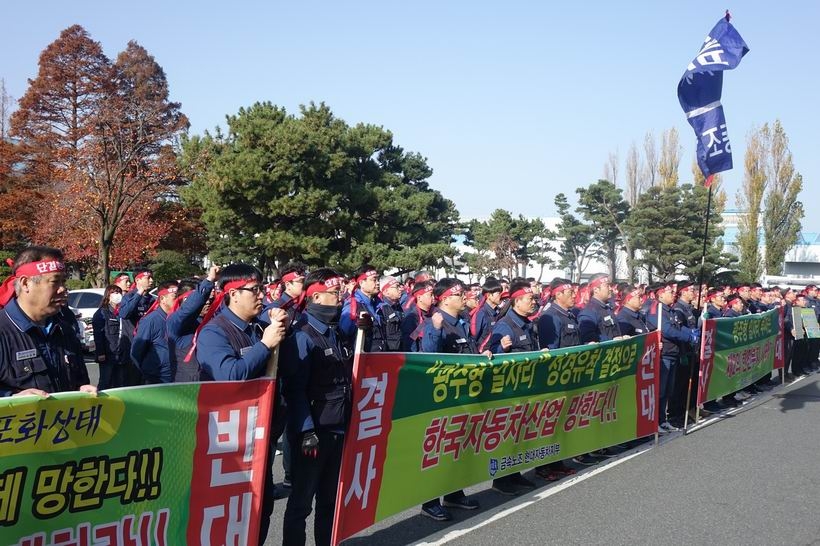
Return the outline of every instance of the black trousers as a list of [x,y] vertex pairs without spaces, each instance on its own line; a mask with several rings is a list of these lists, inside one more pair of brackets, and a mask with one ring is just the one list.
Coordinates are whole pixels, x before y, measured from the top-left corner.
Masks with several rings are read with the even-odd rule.
[[[694,407],[696,403],[699,370],[698,365],[699,360],[697,355],[690,353],[680,355],[680,359],[675,369],[675,374],[673,386],[669,401],[668,414],[671,419],[683,419],[685,411]],[[689,404],[686,408],[687,398],[687,393],[689,396]]]
[[311,513],[315,496],[314,538],[316,546],[324,546],[330,544],[344,438],[343,434],[320,430],[316,432],[319,439],[317,458],[303,455],[301,448],[301,436],[288,430],[291,453],[291,473],[292,489],[287,501],[283,525],[283,546],[303,546],[306,541],[306,519]]

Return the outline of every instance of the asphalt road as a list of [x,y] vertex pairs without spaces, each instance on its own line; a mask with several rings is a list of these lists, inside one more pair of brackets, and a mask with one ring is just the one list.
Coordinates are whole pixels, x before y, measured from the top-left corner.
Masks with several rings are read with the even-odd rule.
[[[480,500],[483,509],[475,512],[454,512],[455,521],[439,524],[421,516],[416,508],[393,517],[343,543],[352,546],[420,544],[487,545],[602,544],[722,544],[799,545],[820,544],[820,520],[816,515],[820,497],[820,464],[817,453],[820,443],[820,375],[813,375],[755,398],[728,416],[712,419],[687,435],[675,434],[663,439],[659,446],[647,445],[585,470],[574,477],[543,486],[529,494],[511,499],[491,492],[489,481],[466,491]],[[282,518],[286,500],[277,500],[272,525],[266,544],[280,544]],[[277,457],[274,467],[277,483],[282,479],[281,459]],[[308,521],[308,543],[312,543],[311,525]]]

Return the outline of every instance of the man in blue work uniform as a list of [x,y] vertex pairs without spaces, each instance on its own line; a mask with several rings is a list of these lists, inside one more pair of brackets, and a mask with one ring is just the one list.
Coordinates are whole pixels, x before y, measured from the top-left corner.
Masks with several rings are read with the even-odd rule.
[[171,383],[174,379],[170,353],[167,341],[166,328],[166,319],[176,300],[178,286],[175,281],[165,281],[158,287],[157,300],[139,322],[131,348],[131,358],[142,374],[145,384]]
[[95,395],[98,389],[90,384],[75,326],[61,312],[67,304],[66,278],[62,252],[54,247],[31,246],[20,252],[14,260],[11,277],[7,278],[0,291],[0,396],[36,395],[44,397],[51,393],[77,390]]
[[[690,343],[679,344],[680,353],[675,377],[672,382],[673,389],[670,395],[668,412],[670,422],[677,427],[682,427],[685,421],[684,413],[694,408],[696,403],[699,367],[699,357],[700,345],[694,345]],[[691,330],[699,330],[693,303],[697,296],[696,290],[697,286],[689,280],[677,284],[677,299],[672,307],[673,313],[677,314],[680,323]],[[687,398],[689,403],[687,408]]]
[[304,264],[297,262],[290,262],[281,269],[281,276],[282,292],[278,299],[271,303],[267,308],[278,308],[285,309],[288,316],[287,324],[292,325],[297,321],[301,312],[301,306],[304,290],[304,284],[307,268]]
[[379,302],[378,296],[379,292],[379,274],[373,266],[365,264],[353,273],[355,282],[352,295],[344,302],[339,323],[340,330],[349,338],[355,338],[359,314],[364,311],[373,318],[374,328],[369,332],[365,341],[365,351],[370,352],[374,346],[378,347],[381,343],[380,335],[381,331],[381,324],[376,309]]
[[579,331],[581,343],[609,341],[615,339],[620,339],[621,333],[614,313],[609,303],[609,299],[611,295],[610,280],[607,274],[600,273],[592,276],[587,286],[590,295],[590,299],[578,315]]
[[140,385],[144,383],[141,372],[130,358],[131,349],[137,324],[152,306],[155,298],[149,292],[153,284],[153,272],[147,269],[136,270],[130,290],[124,293],[120,304],[119,313],[122,320],[121,329],[121,349],[124,354],[129,355],[129,362],[125,363],[126,369],[125,378],[127,386]]
[[176,301],[173,308],[166,321],[166,331],[174,378],[174,382],[195,382],[201,380],[200,367],[193,346],[193,337],[204,316],[210,308],[210,304],[213,300],[213,293],[220,267],[215,265],[209,269],[207,277],[195,285],[189,281],[181,282]]
[[411,290],[411,296],[413,299],[414,303],[406,313],[402,321],[401,328],[402,341],[401,350],[404,352],[420,352],[425,319],[430,317],[434,309],[433,304],[433,289],[436,281],[426,280],[414,284]]
[[640,288],[627,286],[623,290],[621,308],[617,315],[617,320],[621,334],[630,336],[641,335],[645,334],[649,332],[649,328],[646,323],[643,313],[641,312],[643,291]]
[[380,292],[381,300],[378,304],[376,310],[381,330],[380,337],[382,346],[371,349],[374,351],[396,352],[401,350],[402,335],[401,330],[401,324],[404,318],[404,311],[400,302],[403,291],[403,287],[395,277],[387,276],[380,279]]
[[[200,365],[202,380],[231,381],[255,379],[264,376],[272,350],[280,344],[285,334],[285,312],[276,309],[269,311],[269,323],[262,323],[257,318],[263,307],[264,287],[261,283],[262,276],[258,269],[248,264],[238,263],[227,266],[222,270],[219,283],[220,291],[198,328],[193,341],[196,357]],[[266,463],[265,487],[263,495],[260,529],[260,546],[265,542],[273,509],[274,489],[272,475],[272,464]],[[272,454],[269,450],[269,461]],[[266,427],[271,423],[263,423]]]
[[283,525],[283,546],[305,545],[305,526],[315,497],[314,538],[316,544],[324,546],[330,543],[345,432],[350,418],[353,350],[351,341],[339,329],[341,276],[331,268],[320,268],[309,273],[305,279],[306,305],[304,312],[283,345],[283,357],[280,369],[284,395],[288,408],[288,420],[287,431],[291,453],[292,492],[288,498]]
[[483,303],[478,306],[472,314],[470,325],[471,329],[471,336],[475,339],[478,346],[485,344],[491,333],[492,329],[496,322],[501,304],[503,287],[495,278],[488,278],[482,288],[482,295]]
[[[549,289],[552,300],[538,319],[538,337],[540,349],[560,349],[580,345],[580,340],[578,324],[573,308],[575,300],[575,290],[570,280],[563,278],[555,278],[551,281]],[[550,482],[559,480],[565,477],[576,473],[575,469],[567,466],[566,461],[557,461],[536,467],[536,475]],[[592,457],[582,455],[577,458],[580,464],[594,464],[599,462]]]
[[647,316],[647,323],[654,330],[660,330],[662,335],[662,342],[658,413],[659,423],[659,433],[664,434],[680,429],[669,423],[667,416],[668,401],[674,387],[674,376],[680,357],[680,346],[684,344],[698,344],[700,339],[700,331],[691,329],[684,325],[679,314],[674,313],[672,307],[675,300],[675,283],[670,282],[665,284],[656,291],[656,300],[651,307]]
[[[489,344],[490,351],[495,354],[518,352],[531,352],[539,350],[537,333],[529,318],[536,306],[536,302],[532,288],[529,281],[512,281],[510,288],[510,300],[511,304],[507,313],[495,323],[492,329]],[[491,487],[500,494],[513,496],[534,489],[535,484],[521,475],[520,471],[509,475],[494,479]]]
[[[475,341],[470,334],[468,323],[460,316],[465,307],[463,283],[455,278],[444,278],[437,282],[433,290],[433,296],[438,308],[424,323],[424,331],[421,343],[422,352],[431,353],[478,354]],[[459,490],[444,496],[441,503],[438,498],[425,502],[422,506],[422,514],[437,521],[449,521],[452,517],[446,507],[474,510],[479,507],[479,502],[464,495],[463,491]],[[485,355],[491,357],[491,352],[486,350]]]

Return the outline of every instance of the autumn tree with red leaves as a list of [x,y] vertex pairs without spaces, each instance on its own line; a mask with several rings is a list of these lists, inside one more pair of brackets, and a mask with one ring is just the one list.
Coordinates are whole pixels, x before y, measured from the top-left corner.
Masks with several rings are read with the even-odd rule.
[[188,125],[187,119],[180,111],[180,104],[169,101],[168,83],[162,68],[142,46],[132,40],[113,64],[103,53],[100,44],[92,40],[82,27],[75,25],[63,31],[58,39],[47,47],[40,56],[38,76],[32,80],[11,120],[12,135],[20,138],[23,177],[35,181],[44,197],[44,205],[34,219],[36,241],[65,249],[68,260],[84,262],[96,270],[98,283],[107,280],[112,264],[120,267],[144,259],[169,229],[171,219],[162,214],[162,200],[175,192],[177,170],[172,144]]

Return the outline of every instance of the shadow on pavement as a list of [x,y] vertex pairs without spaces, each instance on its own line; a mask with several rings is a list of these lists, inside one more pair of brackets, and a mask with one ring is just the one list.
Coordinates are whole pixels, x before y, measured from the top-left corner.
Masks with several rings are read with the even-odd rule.
[[797,410],[804,408],[810,403],[820,402],[820,388],[815,380],[800,387],[790,391],[773,395],[773,399],[779,399],[780,411],[784,413],[788,411]]

